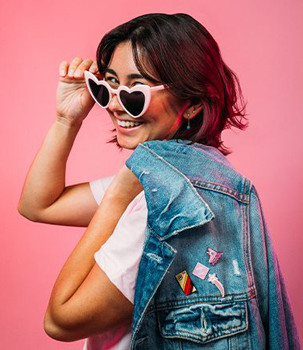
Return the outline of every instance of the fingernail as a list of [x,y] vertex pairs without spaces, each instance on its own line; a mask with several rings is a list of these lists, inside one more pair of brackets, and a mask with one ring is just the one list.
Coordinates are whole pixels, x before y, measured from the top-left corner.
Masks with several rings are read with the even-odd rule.
[[71,70],[68,72],[68,76],[72,77],[74,72],[75,71]]
[[61,76],[65,76],[66,74],[65,70],[61,70],[60,73]]
[[74,75],[76,77],[80,77],[81,76],[81,72],[80,71],[76,71]]

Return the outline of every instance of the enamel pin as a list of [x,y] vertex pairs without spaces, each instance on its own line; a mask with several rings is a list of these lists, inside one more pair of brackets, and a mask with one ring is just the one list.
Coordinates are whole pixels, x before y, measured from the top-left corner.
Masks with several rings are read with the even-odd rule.
[[198,262],[195,267],[192,273],[197,277],[198,277],[203,280],[204,280],[209,270],[209,268],[202,264]]
[[206,252],[209,256],[209,262],[212,266],[216,264],[223,254],[223,252],[217,252],[214,250],[210,248],[209,249],[208,247]]
[[218,279],[216,275],[217,274],[209,274],[208,281],[216,286],[219,290],[223,298],[225,294],[225,292],[224,288],[222,284]]
[[192,283],[190,278],[185,269],[184,271],[183,271],[175,276],[182,289],[186,296],[197,291],[195,287]]

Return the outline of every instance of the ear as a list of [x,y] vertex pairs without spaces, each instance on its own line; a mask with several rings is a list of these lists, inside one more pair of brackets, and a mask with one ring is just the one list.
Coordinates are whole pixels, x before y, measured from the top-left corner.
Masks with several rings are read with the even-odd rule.
[[186,119],[191,119],[195,117],[198,113],[200,113],[203,108],[203,104],[201,103],[199,103],[194,105],[189,103],[185,109],[183,113],[183,117]]

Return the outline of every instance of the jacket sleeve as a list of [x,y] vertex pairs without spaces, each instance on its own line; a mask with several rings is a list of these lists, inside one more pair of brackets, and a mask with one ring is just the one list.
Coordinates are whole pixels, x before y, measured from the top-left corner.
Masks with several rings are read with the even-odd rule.
[[250,239],[251,255],[253,272],[257,293],[258,304],[263,325],[266,334],[267,344],[267,349],[275,350],[282,349],[286,350],[301,349],[298,335],[291,307],[278,261],[273,248],[265,222],[261,205],[256,189],[252,187],[249,215]]

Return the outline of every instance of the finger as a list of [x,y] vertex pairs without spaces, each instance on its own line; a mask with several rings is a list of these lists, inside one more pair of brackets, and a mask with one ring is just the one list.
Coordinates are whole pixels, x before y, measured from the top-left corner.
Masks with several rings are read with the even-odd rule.
[[87,59],[83,61],[77,68],[74,74],[74,77],[83,77],[83,72],[88,69],[91,65],[93,61],[91,59]]
[[94,61],[90,67],[89,70],[91,73],[97,73],[98,71],[98,66],[96,61]]
[[66,61],[61,61],[59,65],[59,73],[63,78],[66,75],[68,66],[68,62]]
[[99,79],[102,79],[102,76],[99,71],[98,65],[96,61],[94,61],[89,70],[92,73]]
[[77,57],[75,58],[71,61],[68,72],[68,74],[69,77],[73,77],[73,75],[75,71],[81,62],[83,61],[82,58],[78,57]]

